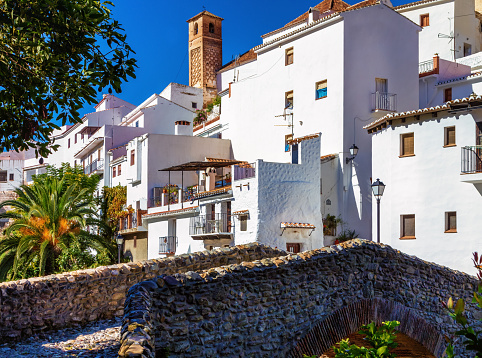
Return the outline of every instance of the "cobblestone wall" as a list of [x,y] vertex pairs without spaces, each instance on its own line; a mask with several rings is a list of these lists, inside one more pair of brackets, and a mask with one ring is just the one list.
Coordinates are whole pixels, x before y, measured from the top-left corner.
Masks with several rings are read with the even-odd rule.
[[[327,319],[346,306],[360,307],[369,306],[371,311],[358,313],[366,323],[372,319],[396,318],[398,313],[409,336],[423,340],[416,332],[434,332],[432,342],[425,342],[430,350],[441,349],[440,337],[454,330],[454,326],[441,305],[449,296],[469,298],[476,286],[475,277],[406,255],[388,246],[360,240],[354,240],[341,245],[305,252],[300,254],[230,265],[199,272],[161,276],[135,285],[129,290],[121,334],[120,357],[154,357],[156,351],[169,350],[169,357],[274,357],[301,356],[301,352],[295,349],[298,341],[306,343],[307,334],[324,331],[318,324],[324,321],[330,326],[325,332],[343,331],[339,328],[351,324],[348,316],[342,315],[334,319]],[[384,306],[387,313],[380,312]],[[380,301],[388,304],[379,306]]]
[[209,268],[255,260],[268,257],[274,257],[285,253],[284,251],[257,244],[249,244],[233,247],[182,255],[169,258],[101,267],[30,279],[0,283],[0,342],[23,337],[38,332],[122,315],[126,293],[131,286],[139,282],[150,279],[162,274],[170,274],[203,270]]

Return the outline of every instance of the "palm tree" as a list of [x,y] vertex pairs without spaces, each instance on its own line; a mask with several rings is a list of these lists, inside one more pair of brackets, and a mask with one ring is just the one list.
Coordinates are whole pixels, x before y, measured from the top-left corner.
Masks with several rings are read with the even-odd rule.
[[31,186],[23,185],[15,190],[18,197],[16,200],[9,200],[0,204],[0,208],[10,206],[13,210],[0,214],[0,218],[8,218],[13,219],[13,223],[4,230],[4,238],[0,240],[0,280],[11,279],[26,276],[26,267],[32,267],[37,271],[39,276],[56,272],[58,268],[56,260],[62,253],[67,251],[74,246],[80,247],[84,250],[94,250],[99,251],[106,250],[115,255],[113,243],[101,237],[90,233],[86,230],[89,225],[103,225],[96,217],[95,202],[88,188],[83,188],[77,183],[66,183],[64,178],[48,177],[41,181],[37,181]]

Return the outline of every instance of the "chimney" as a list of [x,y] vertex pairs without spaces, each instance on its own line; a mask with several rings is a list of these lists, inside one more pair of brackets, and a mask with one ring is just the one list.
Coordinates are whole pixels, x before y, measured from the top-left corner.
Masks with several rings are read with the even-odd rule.
[[187,121],[176,121],[175,124],[175,135],[179,135],[192,136],[193,134],[193,127],[191,126],[191,122]]
[[311,23],[318,20],[320,17],[320,11],[313,7],[310,7],[309,12],[309,19],[308,23]]

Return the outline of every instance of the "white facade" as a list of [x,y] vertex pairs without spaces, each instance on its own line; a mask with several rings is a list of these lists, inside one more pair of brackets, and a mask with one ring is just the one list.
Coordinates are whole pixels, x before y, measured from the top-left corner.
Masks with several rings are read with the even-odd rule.
[[[479,108],[469,112],[457,109],[457,99],[443,110],[433,108],[423,111],[400,114],[383,120],[392,120],[391,125],[387,123],[385,128],[377,127],[377,131],[372,133],[373,153],[373,175],[385,183],[386,188],[381,201],[381,241],[406,253],[415,255],[420,258],[473,274],[472,252],[480,250],[480,232],[482,228],[478,215],[482,200],[482,176],[475,154],[477,150],[472,147],[467,153],[465,146],[473,146],[481,143],[476,141],[476,124],[482,122],[482,112]],[[401,156],[402,135],[413,133],[414,139],[414,155]],[[403,237],[403,215],[415,215],[415,237]],[[456,230],[447,230],[447,213],[456,213]],[[455,143],[446,144],[446,129],[452,127],[455,131]],[[473,97],[472,105],[481,105],[481,97]],[[377,221],[373,219],[373,231],[376,232]],[[373,217],[376,218],[376,206],[373,206]],[[448,113],[448,109],[455,109],[455,113]],[[382,126],[381,121],[374,126]],[[419,120],[413,115],[420,115]]]
[[482,50],[481,43],[482,39],[481,34],[481,24],[475,13],[475,5],[474,0],[425,0],[402,5],[394,9],[417,24],[422,25],[422,16],[428,16],[428,26],[423,26],[420,35],[419,45],[420,61],[426,61],[431,59],[433,55],[437,53],[443,59],[451,61],[476,53]]
[[[339,177],[342,182],[336,189],[340,191],[334,196],[338,210],[336,216],[341,215],[348,228],[355,229],[361,238],[371,238],[371,141],[362,127],[367,121],[387,113],[386,111],[374,111],[373,102],[377,78],[386,79],[388,84],[385,90],[387,98],[396,98],[396,106],[392,109],[400,111],[418,107],[418,32],[421,28],[382,3],[355,10],[329,16],[297,28],[290,33],[279,36],[275,34],[254,50],[257,54],[256,60],[218,74],[218,86],[223,96],[220,123],[224,129],[223,138],[231,138],[235,157],[252,161],[260,157],[266,161],[289,162],[291,153],[285,151],[285,138],[292,133],[296,137],[322,132],[321,155],[338,154],[339,165],[334,169],[337,173],[322,173],[322,177],[328,181],[334,176]],[[316,100],[316,83],[327,80],[327,96]],[[349,148],[355,143],[360,149],[356,158],[347,164],[345,158],[350,157]],[[293,91],[294,108],[285,110],[285,93]],[[286,66],[285,54],[291,47],[294,53],[294,62]],[[238,77],[239,69],[239,80],[232,83],[234,73]]]

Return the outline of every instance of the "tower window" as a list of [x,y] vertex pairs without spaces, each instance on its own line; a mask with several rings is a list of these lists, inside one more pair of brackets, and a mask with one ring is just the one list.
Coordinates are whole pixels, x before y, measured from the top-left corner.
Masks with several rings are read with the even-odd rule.
[[214,25],[213,23],[209,23],[209,33],[214,33]]
[[194,33],[195,35],[198,34],[198,25],[196,22],[194,25]]

